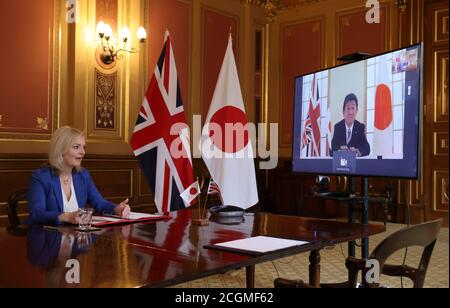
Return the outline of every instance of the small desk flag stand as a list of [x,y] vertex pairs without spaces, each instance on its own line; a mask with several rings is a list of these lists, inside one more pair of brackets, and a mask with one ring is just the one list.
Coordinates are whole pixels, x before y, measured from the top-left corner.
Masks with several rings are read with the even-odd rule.
[[[206,192],[206,196],[205,201],[202,209],[201,202],[201,188],[200,190],[200,194],[198,194],[198,218],[192,220],[192,224],[198,226],[208,226],[209,224],[209,220],[205,218],[206,208],[207,203],[208,199],[208,192]],[[197,180],[198,182],[198,177]]]

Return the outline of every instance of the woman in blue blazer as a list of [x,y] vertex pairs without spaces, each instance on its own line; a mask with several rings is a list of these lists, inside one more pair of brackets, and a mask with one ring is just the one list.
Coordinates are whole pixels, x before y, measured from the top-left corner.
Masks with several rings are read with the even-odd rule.
[[49,160],[48,165],[33,172],[30,181],[28,195],[29,218],[24,222],[27,224],[44,224],[77,223],[77,212],[79,208],[84,208],[89,202],[99,214],[115,214],[126,217],[130,210],[127,199],[117,205],[104,199],[97,189],[88,171],[80,166],[85,153],[85,138],[82,132],[72,127],[64,126],[55,131],[50,142]]

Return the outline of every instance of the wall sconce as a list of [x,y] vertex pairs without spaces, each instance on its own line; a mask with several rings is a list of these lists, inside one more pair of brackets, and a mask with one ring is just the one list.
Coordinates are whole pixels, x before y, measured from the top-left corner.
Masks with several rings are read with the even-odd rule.
[[[119,36],[117,40],[110,25],[106,24],[101,20],[97,25],[97,33],[100,39],[100,42],[97,48],[96,52],[96,56],[101,62],[102,66],[109,68],[115,65],[116,59],[121,60],[124,56],[124,52],[133,53],[139,52],[140,48],[129,48],[128,46],[130,38],[130,32],[127,27],[123,27],[120,32]],[[140,44],[144,43],[146,39],[147,35],[146,31],[143,27],[139,27],[137,31],[137,37]]]

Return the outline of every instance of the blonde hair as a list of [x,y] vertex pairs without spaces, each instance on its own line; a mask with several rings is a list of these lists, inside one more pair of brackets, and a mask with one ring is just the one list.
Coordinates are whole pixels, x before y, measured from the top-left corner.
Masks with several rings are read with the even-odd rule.
[[[84,133],[77,129],[67,126],[63,126],[58,129],[54,132],[50,141],[48,157],[49,162],[50,166],[58,172],[62,171],[64,168],[64,164],[63,155],[72,145],[77,137],[82,136],[84,137]],[[80,167],[76,167],[76,171],[79,171]]]

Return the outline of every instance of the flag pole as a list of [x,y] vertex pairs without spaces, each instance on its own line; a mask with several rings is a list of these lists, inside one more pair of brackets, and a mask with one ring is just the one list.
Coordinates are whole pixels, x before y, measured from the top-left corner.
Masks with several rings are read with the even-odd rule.
[[[200,188],[200,192],[198,195],[198,200],[199,204],[198,207],[199,217],[198,219],[194,219],[192,220],[192,224],[198,226],[205,226],[209,225],[209,221],[208,220],[203,218],[203,212],[201,209],[201,190]],[[197,183],[198,181],[198,176],[197,178]]]
[[203,211],[202,212],[201,219],[203,219],[205,214],[207,203],[209,195],[207,190],[206,195],[204,205]]
[[[197,195],[198,199],[198,219],[202,219],[201,214],[201,190],[200,188],[200,193]],[[196,181],[197,179],[197,183],[199,183],[198,178],[197,176]]]

